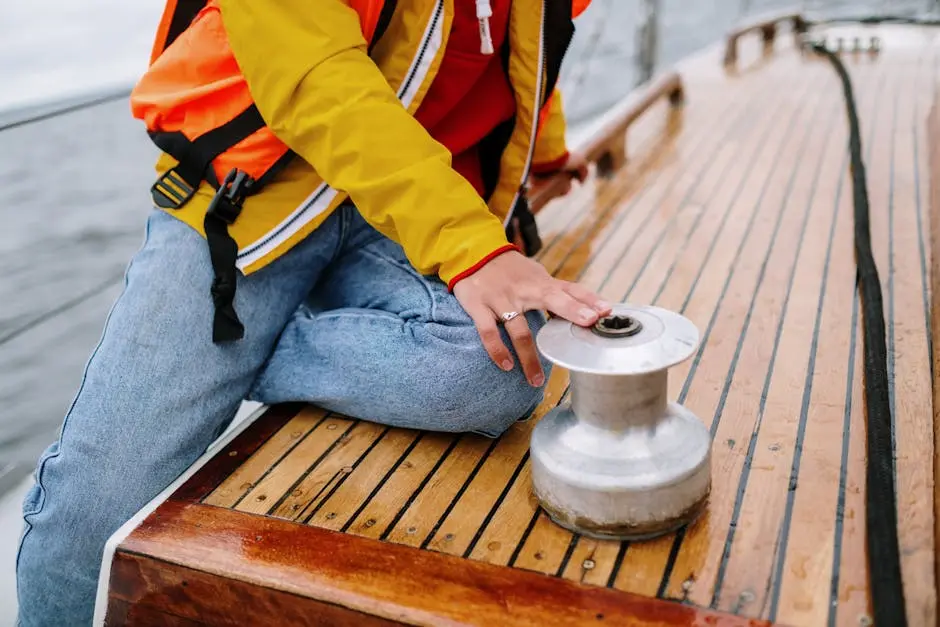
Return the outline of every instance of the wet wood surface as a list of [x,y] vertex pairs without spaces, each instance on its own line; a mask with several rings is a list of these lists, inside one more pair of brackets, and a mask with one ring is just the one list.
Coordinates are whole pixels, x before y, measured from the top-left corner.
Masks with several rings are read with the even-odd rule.
[[[236,569],[250,569],[255,585],[282,589],[277,559],[252,548],[229,564],[210,547],[231,550],[210,525],[197,530],[185,526],[215,510],[226,531],[275,530],[297,543],[361,541],[438,569],[448,565],[499,579],[520,572],[534,581],[586,587],[632,601],[636,595],[670,601],[670,607],[698,608],[789,625],[858,625],[869,613],[865,528],[865,421],[859,305],[855,288],[852,193],[848,167],[846,106],[837,76],[828,62],[779,45],[773,55],[761,52],[760,41],[742,41],[737,71],[724,71],[718,46],[680,66],[687,102],[680,110],[659,102],[630,128],[630,160],[610,179],[591,178],[581,188],[543,208],[538,217],[545,245],[539,259],[554,275],[584,284],[610,300],[653,304],[683,313],[697,325],[704,341],[694,357],[670,370],[669,394],[701,418],[713,435],[713,488],[706,515],[686,530],[647,542],[625,543],[588,539],[556,527],[539,509],[531,491],[528,456],[530,432],[540,417],[567,398],[567,374],[556,368],[533,419],[517,424],[499,439],[393,429],[308,408],[276,409],[262,417],[171,497],[175,523],[152,520],[124,544],[145,557],[166,549],[164,542],[203,540],[217,577],[236,577]],[[867,170],[875,256],[883,285],[895,440],[900,542],[909,625],[933,625],[936,619],[931,304],[930,201],[937,196],[928,159],[935,146],[927,132],[940,44],[928,28],[875,28],[884,43],[880,55],[844,55],[857,100]],[[442,582],[408,569],[402,594],[453,595]],[[264,540],[270,551],[295,551]],[[464,590],[473,605],[479,590]]]
[[[422,625],[519,625],[534,626],[629,625],[637,627],[665,627],[673,625],[702,625],[734,627],[763,627],[766,623],[542,576],[520,569],[511,569],[321,529],[275,518],[247,514],[229,509],[169,500],[125,541],[112,569],[111,601],[114,617],[138,611],[180,618],[180,622],[155,623],[190,625],[192,620],[208,624],[375,626],[397,624]],[[149,624],[132,620],[127,624]]]

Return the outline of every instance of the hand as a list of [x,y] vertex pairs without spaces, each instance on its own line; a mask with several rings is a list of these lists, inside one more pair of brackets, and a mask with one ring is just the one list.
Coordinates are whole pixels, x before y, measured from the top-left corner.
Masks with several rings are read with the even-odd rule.
[[515,366],[512,355],[503,342],[497,326],[503,313],[518,312],[518,316],[504,323],[526,378],[533,387],[540,387],[545,381],[534,340],[529,329],[524,313],[531,310],[547,310],[580,326],[591,326],[601,317],[611,313],[611,306],[590,291],[574,283],[553,278],[541,264],[515,251],[510,251],[494,258],[473,274],[457,283],[453,290],[457,299],[473,320],[484,346],[491,358],[502,370],[509,371]]
[[559,178],[562,184],[556,195],[563,196],[570,192],[572,178],[584,183],[588,173],[588,163],[586,158],[583,154],[576,152],[571,152],[563,165],[557,171],[533,176],[529,186],[528,194],[535,197],[541,189],[547,185],[555,178]]

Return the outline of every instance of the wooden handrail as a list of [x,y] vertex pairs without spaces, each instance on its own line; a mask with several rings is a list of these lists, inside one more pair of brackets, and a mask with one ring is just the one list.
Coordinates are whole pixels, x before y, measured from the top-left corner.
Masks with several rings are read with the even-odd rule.
[[[637,119],[661,98],[668,98],[672,105],[681,104],[684,98],[683,86],[680,75],[673,70],[659,76],[631,94],[608,112],[587,139],[574,148],[584,156],[588,163],[596,163],[598,174],[606,177],[621,167],[626,160],[626,132]],[[538,186],[536,191],[529,197],[530,207],[535,214],[551,200],[564,193],[568,186],[567,174],[559,174]]]
[[734,64],[737,60],[737,43],[741,37],[752,32],[759,31],[766,46],[772,44],[775,38],[778,24],[786,22],[790,22],[793,30],[798,33],[804,33],[807,28],[807,23],[803,15],[798,12],[784,12],[755,18],[751,21],[743,23],[732,30],[727,36],[727,40],[724,61],[726,65]]

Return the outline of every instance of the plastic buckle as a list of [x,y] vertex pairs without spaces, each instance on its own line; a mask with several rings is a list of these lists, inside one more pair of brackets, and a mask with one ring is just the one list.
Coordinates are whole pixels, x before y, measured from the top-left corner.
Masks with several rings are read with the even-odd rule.
[[179,209],[189,201],[197,190],[188,183],[177,171],[175,167],[160,176],[151,188],[151,193],[154,203],[159,207],[166,209]]
[[254,181],[248,174],[234,167],[227,175],[219,187],[208,208],[207,213],[217,217],[228,225],[232,225],[241,213],[244,201],[249,193]]

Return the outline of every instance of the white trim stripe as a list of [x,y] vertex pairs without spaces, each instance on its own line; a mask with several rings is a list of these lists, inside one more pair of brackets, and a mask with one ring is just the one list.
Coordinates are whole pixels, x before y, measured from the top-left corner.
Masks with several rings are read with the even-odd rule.
[[406,110],[410,107],[429,72],[432,64],[443,43],[443,0],[437,0],[430,20],[423,37],[421,46],[404,81],[400,87],[398,96]]
[[339,193],[324,183],[319,186],[308,198],[271,231],[238,254],[236,261],[237,267],[242,270],[270,253],[317,216],[325,212]]
[[[237,267],[242,270],[258,261],[281,245],[317,217],[326,211],[338,195],[338,191],[322,183],[293,211],[273,229],[238,253],[236,263]],[[437,0],[431,17],[424,33],[418,50],[400,87],[397,95],[406,109],[410,107],[426,78],[443,42],[443,0]]]
[[114,555],[117,547],[153,512],[221,450],[247,429],[252,424],[267,410],[268,406],[261,406],[234,428],[225,436],[218,440],[182,474],[117,530],[107,541],[103,553],[102,565],[99,573],[93,627],[103,627],[108,605],[108,590]]

